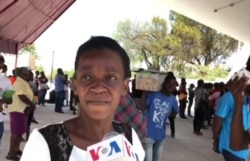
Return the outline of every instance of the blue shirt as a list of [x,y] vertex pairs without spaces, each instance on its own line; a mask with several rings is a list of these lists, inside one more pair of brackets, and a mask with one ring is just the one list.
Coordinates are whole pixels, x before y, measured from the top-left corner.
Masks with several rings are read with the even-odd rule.
[[160,92],[149,92],[147,96],[146,103],[149,109],[146,111],[146,115],[148,122],[148,137],[158,141],[164,140],[166,137],[166,119],[168,118],[171,111],[178,113],[178,104],[175,96],[173,95],[168,96],[164,95]]
[[[247,159],[248,158],[249,150],[233,151],[230,147],[230,138],[231,124],[233,116],[235,105],[233,96],[231,92],[228,92],[224,94],[219,101],[217,108],[216,115],[224,119],[223,120],[223,121],[221,130],[219,138],[219,149],[221,153],[223,149],[228,151],[232,153],[234,155],[238,157],[243,159]],[[243,107],[243,123],[245,130],[249,129],[250,127],[250,122],[248,121],[250,117],[249,106],[250,101],[249,97],[246,97],[245,100]]]
[[58,74],[57,74],[55,78],[55,92],[59,92],[64,91],[65,79],[64,75]]

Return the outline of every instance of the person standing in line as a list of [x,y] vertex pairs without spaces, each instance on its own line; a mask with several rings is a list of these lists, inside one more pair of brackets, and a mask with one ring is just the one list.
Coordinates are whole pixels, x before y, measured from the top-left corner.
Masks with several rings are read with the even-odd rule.
[[220,98],[222,94],[220,93],[222,93],[222,89],[219,83],[215,83],[214,86],[213,92],[212,93],[208,98],[208,99],[210,102],[211,106],[210,111],[210,115],[208,117],[208,124],[206,125],[211,126],[212,126],[211,120],[214,114],[214,112],[215,112]]
[[[175,123],[176,113],[172,110],[169,116],[168,121],[169,119],[171,137],[174,138],[175,138],[175,131],[176,133],[175,127]],[[179,85],[177,81],[176,82],[176,86],[173,92],[173,95],[176,97],[178,95],[178,91],[177,88]],[[174,73],[172,72],[167,72],[167,76],[168,75],[174,76]]]
[[204,90],[204,82],[201,78],[197,83],[197,88],[195,90],[195,94],[194,92],[195,98],[195,115],[193,121],[193,133],[197,135],[202,135],[204,134],[200,131],[201,129],[203,124],[203,120],[205,113],[206,108],[208,100],[207,92],[205,88]]
[[179,104],[180,114],[179,112],[180,118],[186,119],[187,117],[185,115],[186,106],[187,102],[187,95],[186,86],[187,82],[186,84],[186,79],[184,78],[181,79],[180,87],[178,91]]
[[69,104],[69,83],[70,83],[68,79],[68,75],[67,74],[63,75],[65,76],[65,83],[64,87],[65,95],[65,104],[63,105],[68,106]]
[[195,88],[194,84],[190,84],[190,87],[188,89],[188,115],[189,117],[193,117],[191,113],[191,109],[193,104],[194,96],[195,96],[194,93],[194,86]]
[[74,116],[76,113],[76,108],[77,104],[76,97],[74,93],[73,84],[73,77],[71,77],[69,83],[70,94],[70,98],[68,99],[70,99],[69,102],[70,110],[73,111]]
[[30,71],[25,67],[21,67],[18,71],[17,76],[18,76],[16,80],[13,85],[13,89],[15,92],[13,96],[13,100],[11,104],[8,107],[9,114],[10,118],[10,130],[11,134],[10,139],[10,146],[6,159],[11,160],[19,160],[21,155],[22,155],[22,151],[20,149],[20,144],[23,139],[21,136],[27,132],[28,121],[28,117],[29,113],[35,110],[35,105],[33,102],[33,92],[29,84],[30,75]]
[[[7,74],[8,68],[6,64],[3,64],[2,69],[2,71],[1,75],[7,78],[8,80],[9,78],[7,76]],[[2,116],[3,115],[7,115],[5,111],[7,109],[7,105],[5,104],[3,104]]]
[[48,84],[47,86],[48,80],[43,71],[40,73],[40,77],[38,79],[38,91],[39,105],[44,106],[45,106],[45,99],[48,88]]
[[[249,116],[249,104],[250,100],[248,96],[246,97],[242,97],[238,100],[239,98],[237,90],[235,85],[234,83],[234,87],[230,88],[230,91],[226,93],[220,98],[214,118],[213,127],[213,148],[216,153],[221,153],[226,161],[244,161],[248,158],[249,154],[249,150],[248,148],[244,149],[240,149],[242,150],[236,148],[232,149],[231,146],[235,147],[233,146],[234,141],[230,143],[230,132],[233,138],[233,135],[235,140],[235,141],[239,141],[240,136],[241,138],[242,130],[236,131],[232,131],[236,129],[235,128],[231,129],[231,126],[235,127],[233,122],[232,121],[235,116],[239,115],[239,112],[241,112],[243,116],[241,119],[241,124],[239,128],[243,126],[246,130],[250,128],[248,120]],[[248,86],[248,89],[245,89],[245,94],[249,95],[250,91]],[[237,86],[241,86],[242,87],[239,83]],[[238,109],[242,108],[242,110]],[[239,94],[242,95],[242,93]],[[233,125],[230,124],[233,123]],[[237,102],[234,101],[236,100]]]
[[[4,98],[3,95],[6,91],[13,90],[10,80],[7,78],[6,73],[3,73],[3,69],[1,74],[0,72],[0,149],[1,147],[1,142],[4,131],[4,120],[2,112],[3,110],[3,106],[4,104],[8,104],[12,103],[12,97],[10,98]],[[0,56],[0,68],[1,70],[4,65],[4,61],[5,62],[4,58],[1,54]],[[1,152],[1,148],[0,150]]]
[[35,71],[35,73],[34,82],[37,88],[38,91],[39,82],[39,78],[40,72],[39,71]]
[[158,161],[164,147],[166,136],[166,121],[169,117],[169,116],[172,110],[173,111],[177,114],[179,112],[177,100],[173,93],[176,87],[176,78],[172,75],[167,75],[164,80],[163,84],[162,85],[161,91],[155,92],[148,92],[148,94],[145,90],[143,93],[141,102],[142,102],[141,108],[144,112],[147,118],[148,124],[147,138],[142,142],[145,152],[146,152],[145,161]]
[[[36,106],[36,101],[35,103],[34,99],[38,92],[37,89],[37,87],[34,81],[34,75],[32,71],[30,69],[30,74],[29,83],[30,87],[32,90],[34,95],[33,100],[34,105]],[[34,112],[36,111],[31,111],[28,115],[28,123],[26,135],[26,141],[28,140],[30,133],[30,127],[32,122],[38,124],[38,120],[37,122],[34,116]]]
[[[233,114],[231,125],[230,138],[230,148],[238,153],[242,152],[246,152],[249,151],[250,135],[250,126],[249,122],[250,118],[250,114],[249,110],[250,104],[250,91],[249,78],[244,76],[240,79],[236,78],[231,82],[230,90],[233,96],[235,107]],[[249,155],[248,157],[248,161],[250,159]]]
[[65,96],[65,92],[64,87],[66,82],[63,70],[60,67],[59,69],[58,67],[57,72],[55,79],[55,94],[56,98],[55,103],[55,112],[60,113],[64,113],[62,109],[64,102]]
[[[213,127],[213,150],[218,153],[221,153],[226,161],[246,161],[249,157],[249,144],[248,129],[250,129],[250,114],[249,110],[250,104],[250,90],[249,79],[244,74],[240,77],[238,77],[238,72],[228,81],[227,86],[229,91],[224,94],[220,99],[217,106],[214,118]],[[246,70],[250,71],[249,70],[250,66],[250,59],[248,59],[247,64]]]

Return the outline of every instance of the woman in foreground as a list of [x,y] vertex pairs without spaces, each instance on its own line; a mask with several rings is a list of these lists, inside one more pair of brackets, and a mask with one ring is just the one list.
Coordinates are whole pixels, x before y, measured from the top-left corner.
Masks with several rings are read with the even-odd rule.
[[110,132],[124,133],[127,138],[127,133],[131,132],[132,137],[131,141],[139,155],[139,161],[143,161],[144,157],[144,152],[138,137],[133,129],[124,124],[115,122],[113,121],[116,110],[120,101],[121,96],[126,94],[130,75],[130,63],[128,55],[125,51],[115,40],[105,37],[92,37],[91,39],[79,47],[75,61],[75,75],[73,79],[73,83],[74,93],[79,97],[79,115],[75,118],[66,121],[62,123],[50,125],[40,129],[35,129],[32,133],[25,147],[21,161],[86,161],[86,151],[87,147],[103,140],[104,135]]

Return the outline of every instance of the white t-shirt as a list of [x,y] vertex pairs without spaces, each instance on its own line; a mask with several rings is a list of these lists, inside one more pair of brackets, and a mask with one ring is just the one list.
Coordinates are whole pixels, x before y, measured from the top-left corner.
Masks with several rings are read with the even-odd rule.
[[[49,148],[47,143],[44,138],[38,130],[39,129],[34,129],[29,138],[29,139],[24,148],[24,150],[20,161],[51,161]],[[139,138],[133,128],[132,130],[132,137],[134,150],[136,151],[139,156],[139,161],[143,161],[145,156],[145,153]],[[86,161],[87,154],[86,151],[79,148],[73,145],[73,148],[70,155],[69,160],[70,161]]]
[[[13,90],[12,84],[11,83],[7,76],[3,73],[0,73],[0,99],[2,99],[2,96],[4,92],[9,90]],[[1,111],[0,113],[0,122],[3,122],[4,120],[2,113]]]

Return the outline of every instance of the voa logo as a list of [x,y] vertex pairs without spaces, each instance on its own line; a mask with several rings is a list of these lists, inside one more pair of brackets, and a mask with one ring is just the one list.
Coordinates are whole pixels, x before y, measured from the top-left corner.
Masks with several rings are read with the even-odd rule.
[[97,161],[101,159],[99,158],[105,158],[114,154],[116,154],[122,152],[120,147],[119,146],[116,141],[113,141],[108,144],[106,145],[108,146],[100,146],[96,149],[94,149],[90,150],[90,156],[91,156],[93,161]]

